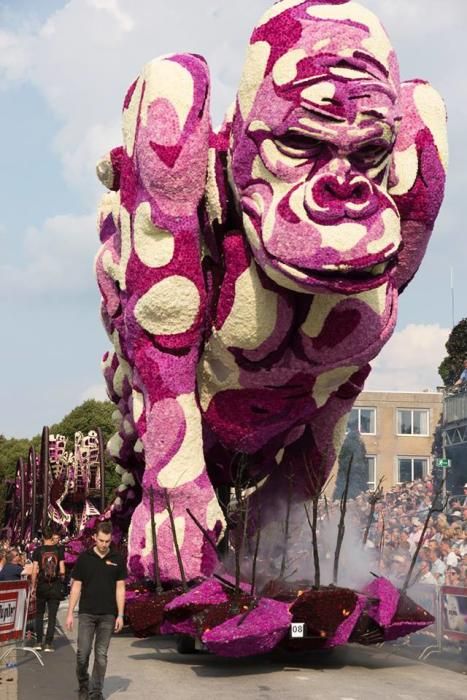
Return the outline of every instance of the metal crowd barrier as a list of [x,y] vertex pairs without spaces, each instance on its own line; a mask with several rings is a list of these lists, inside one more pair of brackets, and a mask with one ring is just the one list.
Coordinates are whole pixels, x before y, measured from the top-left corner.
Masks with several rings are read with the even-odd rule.
[[447,643],[467,643],[467,588],[463,587],[443,586],[424,584],[418,584],[410,588],[410,597],[434,616],[435,620],[434,624],[420,632],[411,635],[410,640],[415,641],[431,638],[432,642],[422,650],[418,658],[422,660],[428,659],[430,655],[442,652]]
[[0,582],[0,645],[4,644],[8,646],[5,651],[0,656],[0,663],[4,661],[14,651],[23,651],[31,653],[35,656],[42,666],[45,666],[38,651],[25,645],[27,623],[32,613],[30,609],[31,593],[31,588],[29,582],[25,580],[19,581],[10,581]]

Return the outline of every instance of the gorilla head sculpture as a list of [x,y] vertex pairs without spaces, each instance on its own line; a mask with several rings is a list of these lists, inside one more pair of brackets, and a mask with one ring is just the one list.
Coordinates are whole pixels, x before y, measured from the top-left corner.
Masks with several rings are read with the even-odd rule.
[[[258,264],[273,280],[293,290],[314,294],[330,290],[350,294],[378,287],[390,279],[403,244],[404,222],[414,209],[399,211],[398,200],[407,190],[424,185],[425,234],[427,238],[441,203],[441,185],[445,175],[438,156],[445,165],[446,147],[442,130],[444,106],[435,91],[420,81],[400,85],[397,59],[385,32],[374,15],[354,2],[278,2],[262,19],[253,34],[238,95],[230,147],[230,178],[240,203],[245,231]],[[416,227],[418,251],[423,233]],[[440,154],[432,147],[437,136]],[[419,171],[422,159],[428,174]]]
[[[307,453],[319,486],[324,481],[339,451],[348,413],[368,374],[369,364],[389,338],[395,324],[398,292],[410,281],[422,259],[443,195],[446,161],[445,109],[437,92],[421,80],[400,83],[396,56],[376,16],[348,0],[281,0],[267,12],[253,32],[235,108],[218,134],[210,130],[209,77],[204,59],[190,54],[167,56],[149,63],[129,90],[123,110],[124,142],[99,164],[98,175],[109,190],[100,211],[101,250],[97,258],[97,275],[103,299],[102,315],[115,351],[105,357],[104,370],[111,398],[118,406],[119,426],[109,446],[123,479],[111,512],[115,522],[131,526],[129,536],[130,567],[135,576],[153,575],[153,552],[149,491],[153,488],[162,577],[172,580],[179,578],[165,491],[170,499],[187,579],[210,573],[215,565],[211,544],[187,515],[187,506],[212,538],[220,536],[224,519],[213,488],[228,479],[228,466],[237,451],[248,453],[258,474],[270,476],[259,495],[270,504],[284,494],[284,474],[297,454]],[[297,471],[292,472],[295,501],[310,495]]]
[[[253,36],[243,84],[240,89],[232,143],[232,174],[242,206],[245,229],[259,264],[277,281],[309,293],[332,289],[353,293],[380,285],[388,276],[387,268],[400,246],[400,224],[397,209],[387,190],[389,164],[400,116],[398,110],[399,81],[396,61],[387,41],[379,24],[371,22],[368,27],[354,21],[358,16],[344,5],[320,5],[303,3],[298,7],[285,11],[258,27]],[[253,63],[263,75],[257,86],[247,82]]]

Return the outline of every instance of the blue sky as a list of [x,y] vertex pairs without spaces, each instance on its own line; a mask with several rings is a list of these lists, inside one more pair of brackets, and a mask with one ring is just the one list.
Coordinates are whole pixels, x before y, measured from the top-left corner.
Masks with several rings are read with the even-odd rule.
[[[3,368],[0,408],[0,434],[28,437],[40,431],[43,424],[55,422],[86,397],[104,398],[99,360],[109,344],[99,322],[99,300],[92,269],[98,242],[95,226],[96,203],[102,191],[93,173],[97,157],[120,142],[120,110],[125,90],[147,60],[172,51],[194,51],[207,56],[213,78],[213,116],[216,124],[234,97],[249,33],[271,0],[181,0],[171,3],[155,0],[0,0],[0,126],[2,134],[0,241],[0,313],[3,320],[0,347],[0,361]],[[454,269],[457,320],[467,315],[467,283],[462,207],[467,186],[467,170],[463,160],[467,151],[467,83],[460,48],[467,40],[467,2],[461,0],[366,0],[365,5],[380,15],[400,56],[402,78],[422,77],[431,81],[444,97],[448,106],[451,159],[446,199],[426,257],[416,278],[401,298],[398,328],[375,364],[367,389],[432,389],[439,381],[436,371],[451,324],[450,267]]]

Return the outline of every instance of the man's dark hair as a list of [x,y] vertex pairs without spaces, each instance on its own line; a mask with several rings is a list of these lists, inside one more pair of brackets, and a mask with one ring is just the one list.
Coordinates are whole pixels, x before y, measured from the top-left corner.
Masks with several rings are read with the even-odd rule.
[[100,532],[107,535],[112,535],[112,523],[109,521],[102,521],[97,524],[95,532],[97,536]]
[[43,539],[46,540],[50,540],[54,534],[52,529],[50,526],[46,526],[43,528],[42,535]]
[[6,553],[6,563],[12,563],[14,559],[18,554],[18,550],[14,549],[12,549]]

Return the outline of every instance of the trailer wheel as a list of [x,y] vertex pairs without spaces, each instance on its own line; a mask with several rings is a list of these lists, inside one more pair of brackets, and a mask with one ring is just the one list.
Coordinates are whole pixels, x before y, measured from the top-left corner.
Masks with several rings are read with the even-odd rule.
[[178,654],[191,654],[196,653],[196,646],[195,639],[187,635],[179,635],[177,638],[177,643],[176,645]]

